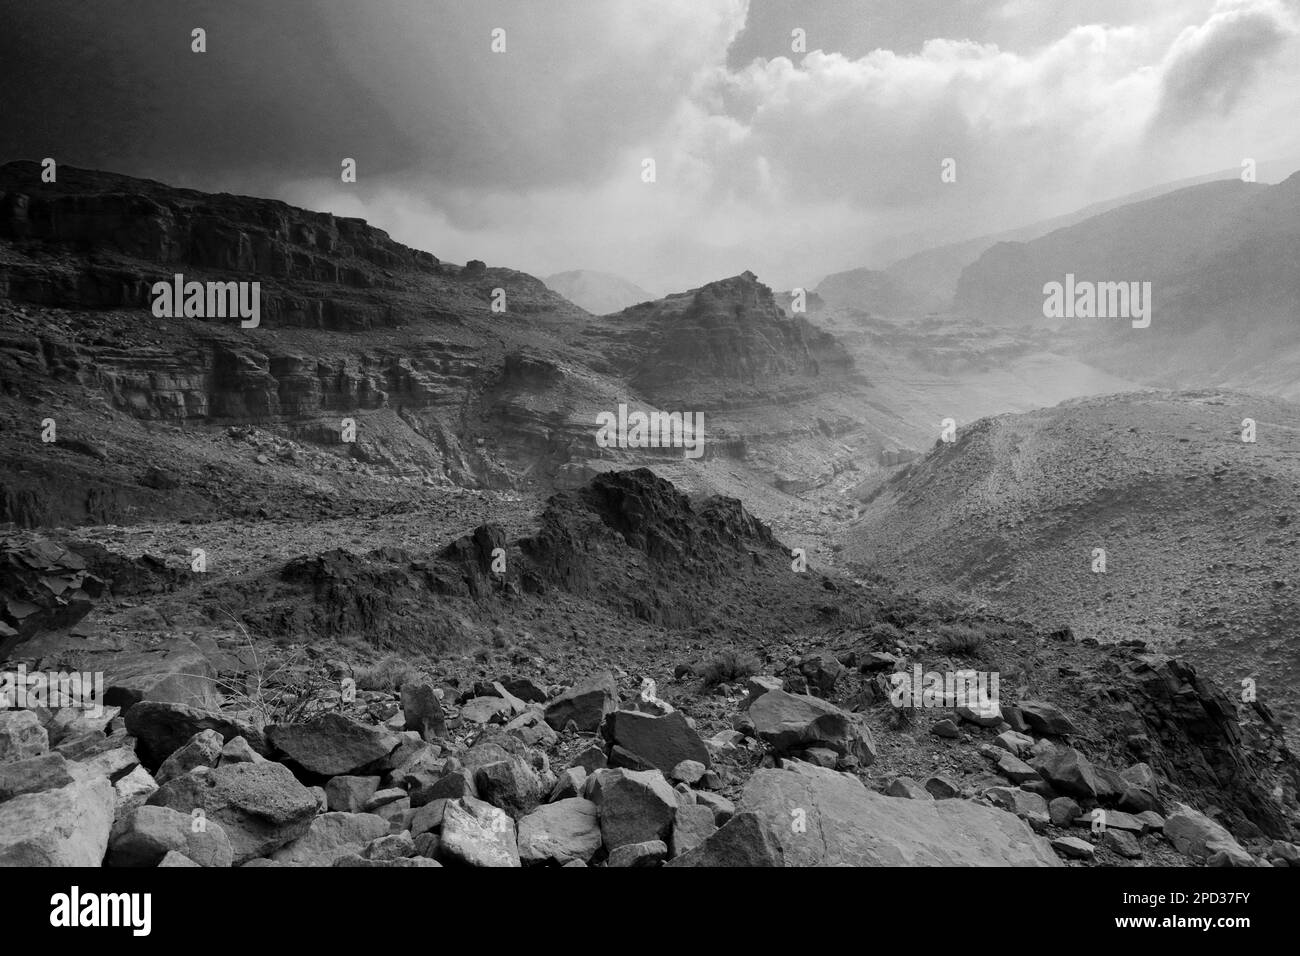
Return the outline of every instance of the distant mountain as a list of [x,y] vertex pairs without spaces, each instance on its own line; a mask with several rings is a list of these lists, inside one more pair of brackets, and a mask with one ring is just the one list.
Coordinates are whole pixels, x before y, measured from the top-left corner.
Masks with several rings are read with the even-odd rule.
[[816,286],[815,292],[828,305],[835,308],[852,309],[877,315],[892,316],[920,311],[917,299],[904,291],[896,281],[884,272],[863,268],[859,268],[829,275]]
[[[1300,464],[1294,449],[1300,429],[1300,405],[1225,391],[1137,393],[1067,402],[1053,408],[985,419],[958,430],[955,443],[940,444],[869,494],[861,517],[845,534],[845,558],[877,567],[928,597],[954,593],[984,601],[997,613],[1021,615],[1043,626],[1068,625],[1077,637],[1109,641],[1136,639],[1171,648],[1236,688],[1246,677],[1257,681],[1260,699],[1293,725],[1300,706],[1300,658],[1295,651],[1294,624],[1300,612]],[[1256,421],[1255,443],[1242,441],[1242,421]]]
[[[1064,325],[1084,337],[1083,357],[1123,376],[1166,386],[1233,386],[1294,396],[1300,386],[1300,347],[1295,333],[1300,311],[1300,181],[1299,173],[1274,186],[1228,181],[1208,183],[1118,208],[1027,243],[998,243],[962,272],[954,304],[955,311],[978,320],[1003,325]],[[1136,328],[1126,319],[1083,318],[1058,321],[1044,318],[1044,285],[1064,281],[1069,274],[1078,282],[1150,282],[1153,307],[1150,328]]]
[[[904,297],[914,311],[921,314],[944,311],[950,308],[962,270],[999,242],[1028,242],[1119,207],[1140,202],[1192,186],[1215,181],[1239,181],[1239,170],[1222,170],[1159,185],[1087,206],[1069,213],[1034,222],[1017,228],[918,251],[896,261],[883,270],[896,294]],[[1280,181],[1300,166],[1300,158],[1260,162],[1257,168],[1257,177],[1263,182]]]
[[652,299],[653,295],[626,279],[609,273],[587,270],[573,270],[550,275],[543,280],[546,286],[592,314],[601,315],[619,311],[632,305]]

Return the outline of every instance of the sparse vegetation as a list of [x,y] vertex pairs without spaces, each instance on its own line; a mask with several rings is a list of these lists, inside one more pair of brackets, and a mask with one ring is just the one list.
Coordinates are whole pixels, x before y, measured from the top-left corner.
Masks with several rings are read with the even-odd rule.
[[706,687],[714,687],[720,684],[739,681],[758,673],[760,668],[759,662],[751,656],[743,656],[734,650],[727,650],[701,667],[699,671]]
[[993,634],[986,625],[946,624],[939,627],[935,647],[936,651],[943,654],[962,658],[983,659],[989,650],[989,641]]
[[374,691],[399,691],[405,682],[418,680],[421,676],[418,670],[406,660],[390,654],[375,664],[359,668],[356,672],[355,678],[358,689]]

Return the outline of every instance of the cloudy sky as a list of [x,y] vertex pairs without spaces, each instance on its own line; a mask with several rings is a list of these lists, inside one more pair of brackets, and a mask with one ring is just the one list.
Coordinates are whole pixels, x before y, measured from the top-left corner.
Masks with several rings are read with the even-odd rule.
[[[401,240],[452,261],[478,258],[542,275],[578,267],[618,273],[659,294],[750,269],[778,289],[812,282],[828,272],[864,265],[878,267],[917,247],[998,231],[1170,181],[1300,153],[1300,0],[364,0],[93,0],[0,0],[0,160],[48,157],[194,187],[270,196],[308,207],[364,217]],[[358,183],[338,181],[343,157],[358,161]],[[190,52],[192,28],[207,30],[207,53]],[[956,160],[956,183],[940,180],[945,158]],[[490,49],[496,28],[505,30],[505,53]],[[645,158],[655,160],[656,182],[642,181]]]

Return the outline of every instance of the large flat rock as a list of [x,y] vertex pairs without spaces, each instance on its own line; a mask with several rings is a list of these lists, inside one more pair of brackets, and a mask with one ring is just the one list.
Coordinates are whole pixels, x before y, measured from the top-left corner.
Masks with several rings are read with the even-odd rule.
[[769,825],[782,847],[786,866],[1062,866],[1049,844],[1013,814],[959,799],[925,802],[887,797],[867,789],[857,779],[829,770],[804,764],[797,770],[758,770],[745,786],[739,809],[756,813]]

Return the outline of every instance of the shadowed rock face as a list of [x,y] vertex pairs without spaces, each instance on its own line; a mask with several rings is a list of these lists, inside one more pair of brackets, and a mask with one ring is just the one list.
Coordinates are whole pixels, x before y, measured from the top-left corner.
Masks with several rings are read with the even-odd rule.
[[[440,264],[435,256],[394,243],[386,233],[359,220],[305,211],[277,201],[176,189],[148,181],[63,167],[56,183],[40,183],[40,166],[26,161],[0,166],[0,238],[74,251],[90,248],[121,260],[119,264],[72,269],[13,263],[2,273],[10,298],[66,307],[118,307],[146,305],[154,276],[134,273],[124,260],[138,260],[207,272],[254,274],[272,279],[327,284],[358,290],[399,286],[392,274],[410,271],[434,272]],[[290,324],[366,325],[396,318],[390,311],[343,299],[318,301],[314,305],[288,297],[272,297],[265,312]]]

